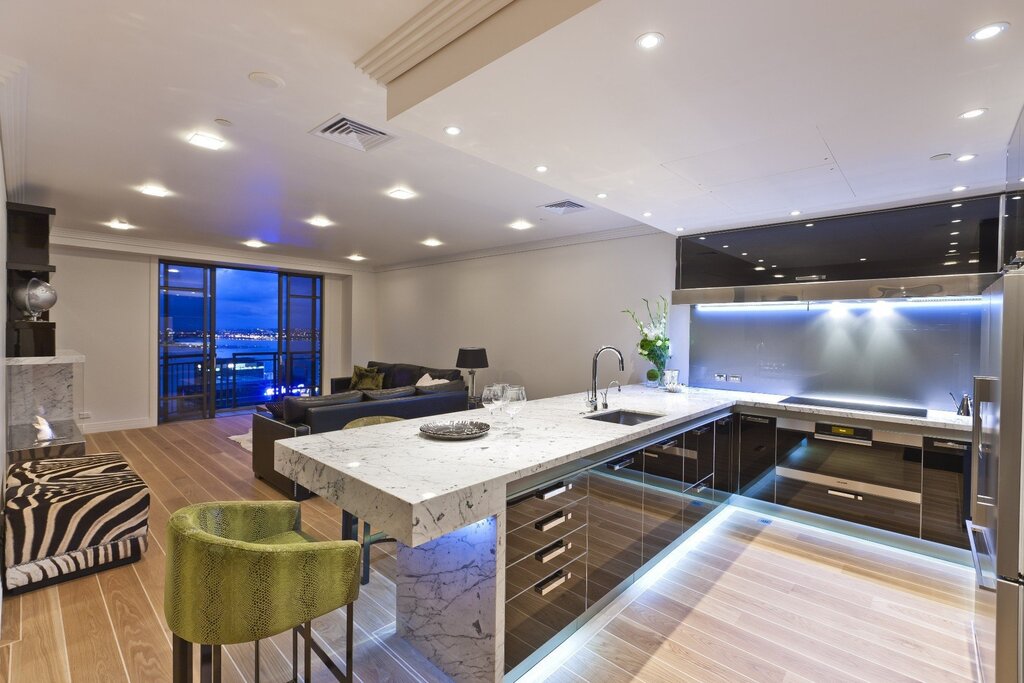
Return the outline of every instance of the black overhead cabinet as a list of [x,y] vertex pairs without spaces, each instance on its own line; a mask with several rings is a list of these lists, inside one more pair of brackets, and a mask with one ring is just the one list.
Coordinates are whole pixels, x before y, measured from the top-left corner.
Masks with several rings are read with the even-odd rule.
[[[770,284],[998,272],[999,227],[1001,196],[993,195],[866,213],[806,220],[677,238],[676,289],[762,285]],[[1012,205],[1007,211],[1016,217],[1020,207]],[[1012,258],[1013,252],[1007,249],[1004,262]],[[1006,203],[1020,204],[1023,200],[1010,200]]]

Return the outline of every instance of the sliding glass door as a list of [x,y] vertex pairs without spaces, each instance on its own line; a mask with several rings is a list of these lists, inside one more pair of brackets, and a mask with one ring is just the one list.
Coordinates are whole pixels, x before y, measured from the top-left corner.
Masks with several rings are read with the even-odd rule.
[[160,264],[159,301],[159,422],[216,416],[217,411],[244,409],[284,395],[318,395],[321,387],[322,277],[271,271],[164,262]]

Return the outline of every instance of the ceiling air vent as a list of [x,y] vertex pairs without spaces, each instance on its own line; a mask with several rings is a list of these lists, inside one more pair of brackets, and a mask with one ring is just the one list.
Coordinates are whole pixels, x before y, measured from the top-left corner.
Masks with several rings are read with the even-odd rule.
[[553,213],[563,215],[577,212],[587,210],[588,207],[571,200],[563,200],[538,207]]
[[310,130],[310,134],[336,142],[364,152],[380,146],[394,139],[394,136],[344,116],[338,115]]

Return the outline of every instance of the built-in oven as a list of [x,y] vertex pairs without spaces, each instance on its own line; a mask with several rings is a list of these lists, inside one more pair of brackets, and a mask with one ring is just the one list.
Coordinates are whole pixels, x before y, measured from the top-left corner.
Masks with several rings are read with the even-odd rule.
[[922,436],[879,431],[853,423],[814,422],[779,418],[777,431],[776,502],[787,506],[917,537],[921,535],[922,483]]

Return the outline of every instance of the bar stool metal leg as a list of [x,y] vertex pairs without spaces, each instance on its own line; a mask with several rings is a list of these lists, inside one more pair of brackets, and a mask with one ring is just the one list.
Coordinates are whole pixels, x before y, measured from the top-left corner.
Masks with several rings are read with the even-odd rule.
[[353,655],[354,633],[354,603],[347,604],[347,613],[346,622],[347,626],[346,635],[346,681],[350,683],[354,680],[353,675]]
[[254,673],[255,671],[254,683],[260,683],[260,640],[256,640],[254,645],[255,647],[255,660]]
[[221,683],[221,653],[222,649],[221,645],[218,644],[213,646],[213,683]]
[[173,683],[193,683],[193,648],[192,643],[183,639],[176,635],[173,635],[172,662],[173,674]]
[[292,658],[293,670],[292,683],[298,683],[298,628],[292,628]]
[[311,621],[305,623],[303,626],[305,642],[304,653],[304,679],[306,683],[311,683],[311,666],[312,640]]
[[207,644],[200,644],[200,683],[212,683],[212,677],[213,659],[212,646]]

